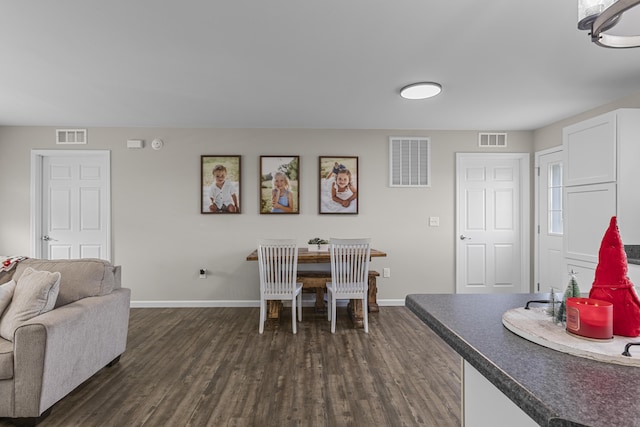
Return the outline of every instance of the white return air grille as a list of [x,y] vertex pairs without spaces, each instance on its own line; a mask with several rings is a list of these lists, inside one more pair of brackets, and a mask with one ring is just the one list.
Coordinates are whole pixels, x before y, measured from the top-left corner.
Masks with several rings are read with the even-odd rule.
[[430,187],[430,139],[423,137],[390,137],[390,187]]
[[507,133],[479,133],[479,147],[488,148],[503,148],[507,146]]
[[72,145],[79,144],[87,144],[87,129],[56,129],[56,144],[68,144]]

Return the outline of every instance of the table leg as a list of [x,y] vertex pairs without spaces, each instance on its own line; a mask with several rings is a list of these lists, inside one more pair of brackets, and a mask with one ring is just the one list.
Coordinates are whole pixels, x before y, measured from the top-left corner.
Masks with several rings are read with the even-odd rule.
[[282,311],[283,307],[282,301],[276,300],[268,300],[267,303],[267,319],[279,319],[281,311]]
[[326,313],[327,309],[324,302],[325,291],[325,287],[317,287],[319,288],[315,288],[316,299],[315,306],[315,311],[318,313]]
[[349,315],[353,323],[355,328],[363,328],[364,326],[363,318],[362,301],[361,299],[351,299],[347,306]]
[[368,278],[368,308],[369,312],[379,312],[379,307],[377,301],[377,281],[376,276],[370,274]]

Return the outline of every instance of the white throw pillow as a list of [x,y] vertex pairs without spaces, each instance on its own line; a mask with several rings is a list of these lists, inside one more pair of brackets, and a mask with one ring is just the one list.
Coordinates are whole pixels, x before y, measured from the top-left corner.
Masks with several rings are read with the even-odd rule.
[[59,272],[38,271],[28,266],[18,280],[15,287],[13,299],[0,320],[0,336],[5,339],[12,341],[15,330],[22,324],[30,319],[53,309],[58,295],[60,279],[61,276]]
[[0,285],[0,316],[4,312],[12,300],[12,299],[16,285],[16,283],[13,279],[8,282]]

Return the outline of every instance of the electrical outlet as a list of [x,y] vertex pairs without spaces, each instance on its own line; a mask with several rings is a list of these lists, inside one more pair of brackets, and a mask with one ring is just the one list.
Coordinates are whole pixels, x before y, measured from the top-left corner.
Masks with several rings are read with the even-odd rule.
[[440,226],[440,218],[438,217],[429,217],[429,226],[436,227]]
[[205,279],[206,277],[206,269],[204,268],[199,270],[199,278],[201,279]]
[[391,274],[390,272],[390,268],[383,268],[383,277],[386,278],[390,278]]

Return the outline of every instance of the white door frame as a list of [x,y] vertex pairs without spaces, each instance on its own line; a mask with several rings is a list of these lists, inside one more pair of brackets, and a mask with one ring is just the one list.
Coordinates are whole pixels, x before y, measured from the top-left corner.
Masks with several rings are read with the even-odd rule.
[[105,226],[107,235],[106,244],[106,254],[107,260],[111,260],[111,202],[110,179],[110,150],[45,150],[33,149],[31,152],[31,174],[30,197],[31,206],[30,223],[30,256],[34,258],[43,258],[41,239],[43,234],[42,230],[43,214],[42,216],[43,204],[42,190],[43,174],[43,159],[46,157],[65,157],[74,156],[81,157],[92,156],[94,157],[99,156],[104,158],[107,163],[106,176],[107,206],[105,209]]
[[561,146],[551,148],[535,152],[534,168],[535,172],[534,177],[534,283],[534,292],[540,292],[539,285],[539,265],[540,261],[539,257],[540,243],[539,241],[540,237],[540,220],[539,216],[540,198],[540,188],[539,184],[540,178],[540,158],[541,156],[563,151],[563,147]]
[[[520,166],[520,232],[521,274],[520,281],[522,293],[530,293],[532,290],[532,285],[530,271],[531,262],[530,253],[530,166],[530,157],[529,153],[468,153],[458,152],[456,156],[456,205],[459,198],[460,187],[457,177],[460,162],[462,158],[491,159],[514,159],[519,160]],[[456,206],[456,232],[454,237],[455,241],[456,257],[456,279],[455,292],[459,293],[459,285],[457,275],[458,268],[457,264],[458,260],[458,251],[460,231],[459,227],[461,214],[460,215],[459,206]]]

